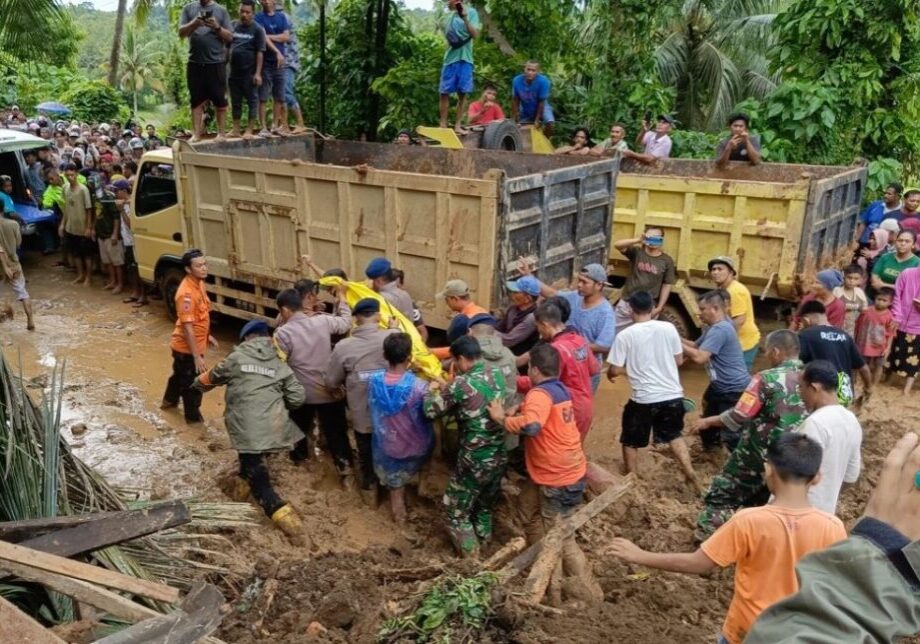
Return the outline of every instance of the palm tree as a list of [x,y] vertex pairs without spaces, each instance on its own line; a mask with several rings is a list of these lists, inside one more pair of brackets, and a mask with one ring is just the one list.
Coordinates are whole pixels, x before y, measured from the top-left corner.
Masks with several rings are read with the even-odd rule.
[[136,118],[138,111],[138,96],[146,89],[151,89],[158,92],[165,92],[161,79],[161,61],[163,54],[158,50],[155,40],[142,43],[137,39],[135,30],[129,27],[125,32],[121,54],[122,71],[119,77],[119,87],[123,91],[132,93],[133,103],[133,114]]
[[677,116],[683,127],[690,129],[717,130],[722,127],[734,105],[748,97],[763,98],[777,88],[779,77],[770,74],[765,54],[770,44],[770,24],[788,0],[684,0],[680,15],[672,19],[667,35],[656,51],[657,68],[662,82],[677,89]]
[[118,0],[115,26],[109,62],[108,81],[109,85],[114,87],[118,76],[119,59],[120,55],[123,35],[125,16],[127,9],[127,0]]
[[48,49],[48,30],[42,27],[65,19],[66,16],[58,0],[31,0],[24,2],[13,0],[0,0],[0,51],[17,59],[39,58]]

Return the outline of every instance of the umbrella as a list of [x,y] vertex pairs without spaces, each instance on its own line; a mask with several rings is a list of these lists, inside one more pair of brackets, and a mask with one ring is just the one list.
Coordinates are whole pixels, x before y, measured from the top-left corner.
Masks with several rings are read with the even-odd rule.
[[0,129],[0,153],[18,150],[25,150],[46,147],[49,142],[43,139],[21,131],[9,129]]
[[60,115],[70,115],[71,110],[59,102],[43,102],[36,107],[37,111],[47,113],[45,114]]

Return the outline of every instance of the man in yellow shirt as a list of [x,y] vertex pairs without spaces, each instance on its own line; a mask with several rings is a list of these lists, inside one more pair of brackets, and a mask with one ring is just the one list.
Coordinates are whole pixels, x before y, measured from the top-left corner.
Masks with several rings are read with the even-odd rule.
[[749,289],[735,279],[737,274],[734,261],[731,257],[721,256],[711,259],[708,263],[708,269],[712,279],[718,288],[727,292],[730,297],[729,313],[733,324],[736,329],[744,356],[744,360],[749,372],[752,371],[754,361],[758,353],[761,335],[756,323],[751,295]]

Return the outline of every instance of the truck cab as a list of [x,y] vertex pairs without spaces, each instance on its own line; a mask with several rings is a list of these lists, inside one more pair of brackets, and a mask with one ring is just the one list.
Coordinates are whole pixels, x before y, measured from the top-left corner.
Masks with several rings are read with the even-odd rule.
[[140,277],[143,281],[155,285],[161,290],[170,313],[174,314],[174,293],[184,276],[180,261],[184,248],[182,220],[178,199],[175,164],[172,150],[167,147],[146,152],[142,157],[131,198],[131,226],[135,241],[135,256]]
[[27,185],[25,178],[26,165],[22,154],[19,150],[3,151],[0,143],[0,175],[7,175],[11,177],[13,185],[12,197],[16,214],[22,219],[22,233],[24,237],[36,234],[40,225],[45,224],[53,226],[55,221],[54,211],[42,209],[35,201]]

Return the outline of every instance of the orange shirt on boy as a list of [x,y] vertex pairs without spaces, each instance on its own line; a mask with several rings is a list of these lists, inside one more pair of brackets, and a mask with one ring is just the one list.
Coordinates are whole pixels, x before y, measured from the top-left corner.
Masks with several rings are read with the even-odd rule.
[[581,438],[575,420],[575,415],[569,392],[558,379],[544,381],[528,391],[521,406],[520,415],[505,418],[506,431],[527,436],[524,446],[526,467],[529,476],[536,484],[554,487],[560,487],[575,484],[585,476],[587,463],[581,444]]
[[734,594],[723,627],[723,635],[732,644],[741,644],[756,619],[764,609],[797,591],[798,585],[794,567],[798,560],[808,553],[823,549],[848,537],[840,519],[815,508],[792,509],[773,505],[759,507],[742,509],[699,547],[713,562],[722,567],[735,564]]

